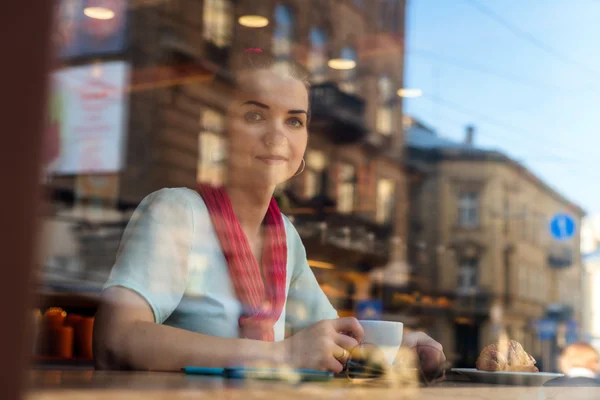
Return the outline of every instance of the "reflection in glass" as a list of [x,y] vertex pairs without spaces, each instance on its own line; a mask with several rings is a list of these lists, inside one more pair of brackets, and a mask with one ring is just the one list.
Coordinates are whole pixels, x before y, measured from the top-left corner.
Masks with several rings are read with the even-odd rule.
[[225,166],[224,162],[225,156],[225,142],[221,134],[224,128],[224,116],[216,111],[207,108],[202,114],[201,119],[201,130],[199,136],[199,154],[200,156],[198,168],[198,182],[207,183],[214,185],[220,185],[224,183],[225,171]]
[[229,0],[204,0],[203,20],[204,30],[203,35],[206,40],[211,42],[218,47],[226,47],[231,45],[232,38],[233,18],[233,11],[232,6]]
[[293,14],[290,8],[284,5],[278,4],[275,8],[275,25],[273,35],[273,54],[276,59],[276,70],[282,73],[287,73],[290,68],[291,57],[295,23]]
[[[357,88],[357,70],[356,66],[350,69],[340,71],[341,82],[340,83],[340,89],[346,92],[352,94],[356,92]],[[351,60],[357,63],[358,61],[356,51],[353,47],[344,47],[340,53],[340,58],[343,60]]]
[[327,35],[323,29],[312,27],[310,34],[310,44],[311,46],[309,60],[309,68],[311,72],[311,80],[315,83],[320,83],[327,80]]

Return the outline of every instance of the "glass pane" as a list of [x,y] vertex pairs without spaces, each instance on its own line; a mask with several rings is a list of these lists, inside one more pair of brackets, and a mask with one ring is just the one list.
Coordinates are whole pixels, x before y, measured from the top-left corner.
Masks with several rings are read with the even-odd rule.
[[310,34],[310,43],[311,47],[308,66],[311,72],[311,77],[312,81],[317,83],[326,80],[328,71],[327,68],[327,37],[324,31],[318,28],[312,28]]
[[[263,341],[279,343],[321,320],[347,316],[401,321],[406,331],[423,331],[441,344],[452,367],[476,368],[480,351],[509,333],[523,344],[544,372],[558,372],[560,351],[570,342],[587,341],[600,349],[600,193],[597,187],[598,111],[600,0],[577,1],[223,0],[56,0],[51,30],[39,34],[52,45],[22,46],[20,53],[4,48],[4,73],[10,107],[3,117],[14,120],[23,98],[45,104],[42,133],[27,125],[39,119],[34,106],[6,128],[2,144],[28,137],[18,152],[7,144],[3,161],[4,202],[13,201],[38,169],[43,204],[26,215],[43,210],[39,255],[30,292],[36,293],[37,348],[31,354],[39,387],[67,390],[71,381],[103,389],[109,377],[101,369],[115,370],[115,390],[127,386],[120,370],[135,367],[135,388],[186,387],[203,392],[205,383],[174,374],[167,383],[153,371],[180,371],[182,364],[228,366],[229,351],[248,336],[262,366]],[[22,3],[10,0],[5,8],[7,37],[25,40],[48,24],[24,28],[37,14],[11,11]],[[148,331],[136,328],[126,303],[112,309],[105,284],[139,301]],[[537,327],[547,318],[570,330],[541,341]],[[473,397],[484,397],[477,386],[448,373],[442,385],[473,386]],[[28,68],[50,65],[46,84],[29,76]],[[37,154],[31,148],[42,148],[41,165],[17,166],[17,162]],[[5,238],[4,258],[13,256],[17,234]],[[211,336],[229,338],[231,347],[213,346]],[[121,341],[123,337],[144,337],[148,333],[152,343]],[[326,369],[331,365],[305,363],[299,367]],[[108,339],[91,336],[93,323]],[[199,333],[185,343],[181,330]],[[298,315],[288,316],[283,304],[291,304]],[[76,375],[44,373],[74,369]],[[18,262],[12,270],[23,271],[26,262]],[[28,61],[48,53],[52,59]],[[14,206],[3,208],[11,218]],[[322,341],[315,333],[309,343]]]

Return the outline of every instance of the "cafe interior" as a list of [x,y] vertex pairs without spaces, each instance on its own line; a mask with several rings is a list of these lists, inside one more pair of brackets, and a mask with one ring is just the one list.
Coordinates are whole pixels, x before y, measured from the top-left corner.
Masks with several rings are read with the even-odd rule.
[[[600,398],[594,377],[580,385],[547,383],[567,377],[561,355],[568,346],[584,342],[589,290],[579,248],[579,227],[587,212],[509,153],[474,146],[475,127],[467,126],[464,139],[443,139],[424,119],[443,130],[436,113],[410,115],[410,105],[424,94],[407,76],[413,18],[420,0],[57,0],[41,4],[29,0],[7,5],[7,18],[15,19],[4,36],[21,38],[10,65],[0,66],[3,76],[16,76],[3,95],[16,109],[8,115],[10,136],[1,165],[15,172],[1,178],[8,190],[3,211],[7,226],[27,226],[2,233],[10,265],[22,267],[2,283],[2,298],[14,317],[1,343],[9,358],[5,380],[7,399],[173,399],[203,396],[210,398],[319,398],[380,396],[384,398]],[[372,362],[369,354],[352,368],[353,349],[344,349],[344,371],[333,373],[325,368],[295,369],[289,365],[227,366],[220,369],[188,364],[173,372],[133,367],[111,370],[98,369],[97,314],[106,302],[107,282],[128,242],[124,240],[146,196],[165,188],[220,187],[230,182],[229,114],[239,66],[255,54],[271,57],[275,73],[286,74],[298,65],[308,78],[307,145],[300,172],[275,187],[273,199],[296,231],[305,250],[307,269],[341,320],[358,320],[366,334],[363,343],[374,344],[376,355],[392,346],[394,353],[389,363]],[[557,209],[575,223],[574,233],[559,242],[551,233],[537,234]],[[432,371],[425,371],[428,345],[443,355]],[[523,221],[522,197],[532,217]],[[536,193],[536,205],[521,193]],[[392,328],[401,332],[390,340]]]

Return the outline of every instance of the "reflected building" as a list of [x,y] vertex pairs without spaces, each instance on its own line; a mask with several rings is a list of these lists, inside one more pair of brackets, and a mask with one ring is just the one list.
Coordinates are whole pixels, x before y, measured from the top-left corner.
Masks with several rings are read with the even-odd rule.
[[[69,275],[72,285],[65,285],[65,268],[59,263],[62,254],[53,254],[52,277],[43,284],[61,292],[85,287],[84,293],[97,293],[113,264],[119,238],[133,210],[146,194],[164,187],[195,187],[197,182],[222,183],[226,175],[225,111],[231,86],[224,78],[248,48],[259,49],[277,58],[277,68],[284,70],[291,59],[300,62],[311,75],[310,93],[312,117],[305,171],[276,192],[283,212],[291,218],[304,240],[311,266],[341,315],[353,315],[355,302],[381,293],[372,290],[369,272],[388,263],[392,249],[390,243],[406,243],[406,175],[403,157],[402,100],[395,92],[403,86],[405,1],[401,0],[341,1],[317,0],[260,1],[250,0],[132,0],[127,16],[128,39],[121,52],[74,58],[64,61],[66,66],[119,59],[130,63],[128,110],[123,147],[123,168],[110,176],[110,184],[92,190],[78,183],[90,175],[53,175],[46,185],[54,200],[50,220],[68,221],[61,229],[70,234],[63,245],[49,247],[69,249],[69,255],[74,261],[64,261],[65,265],[78,264]],[[403,259],[403,247],[394,246],[394,254]],[[47,302],[59,305],[54,297]]]
[[[400,312],[404,312],[442,342],[447,354],[457,366],[472,368],[481,349],[494,341],[500,329],[504,329],[510,338],[517,340],[537,358],[547,354],[564,339],[559,328],[552,346],[539,340],[534,323],[542,317],[554,318],[572,331],[581,323],[581,261],[579,247],[579,228],[584,211],[537,177],[524,166],[501,152],[479,148],[474,144],[475,132],[473,127],[467,127],[464,142],[447,140],[419,121],[406,116],[406,160],[411,169],[408,260],[412,271],[410,283],[401,291],[393,290],[389,302]],[[567,213],[576,220],[576,228],[573,237],[567,240],[554,240],[550,231],[550,220],[559,213]],[[402,295],[411,299],[448,299],[451,307],[417,305],[402,302]],[[569,338],[577,334],[569,331]]]

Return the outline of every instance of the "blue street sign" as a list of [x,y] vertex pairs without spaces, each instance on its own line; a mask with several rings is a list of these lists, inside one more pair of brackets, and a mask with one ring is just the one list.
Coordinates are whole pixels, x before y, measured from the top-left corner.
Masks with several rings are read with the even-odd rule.
[[566,342],[568,344],[576,343],[579,339],[578,328],[577,323],[575,320],[571,320],[567,323]]
[[365,320],[380,320],[382,317],[382,302],[379,300],[364,300],[356,302],[356,315],[358,319]]
[[556,335],[557,327],[557,322],[552,319],[539,319],[535,324],[539,339],[542,340],[549,340],[553,339]]
[[576,229],[576,224],[574,219],[570,214],[559,213],[552,218],[550,222],[550,232],[553,238],[557,240],[566,240],[571,238],[574,236]]

